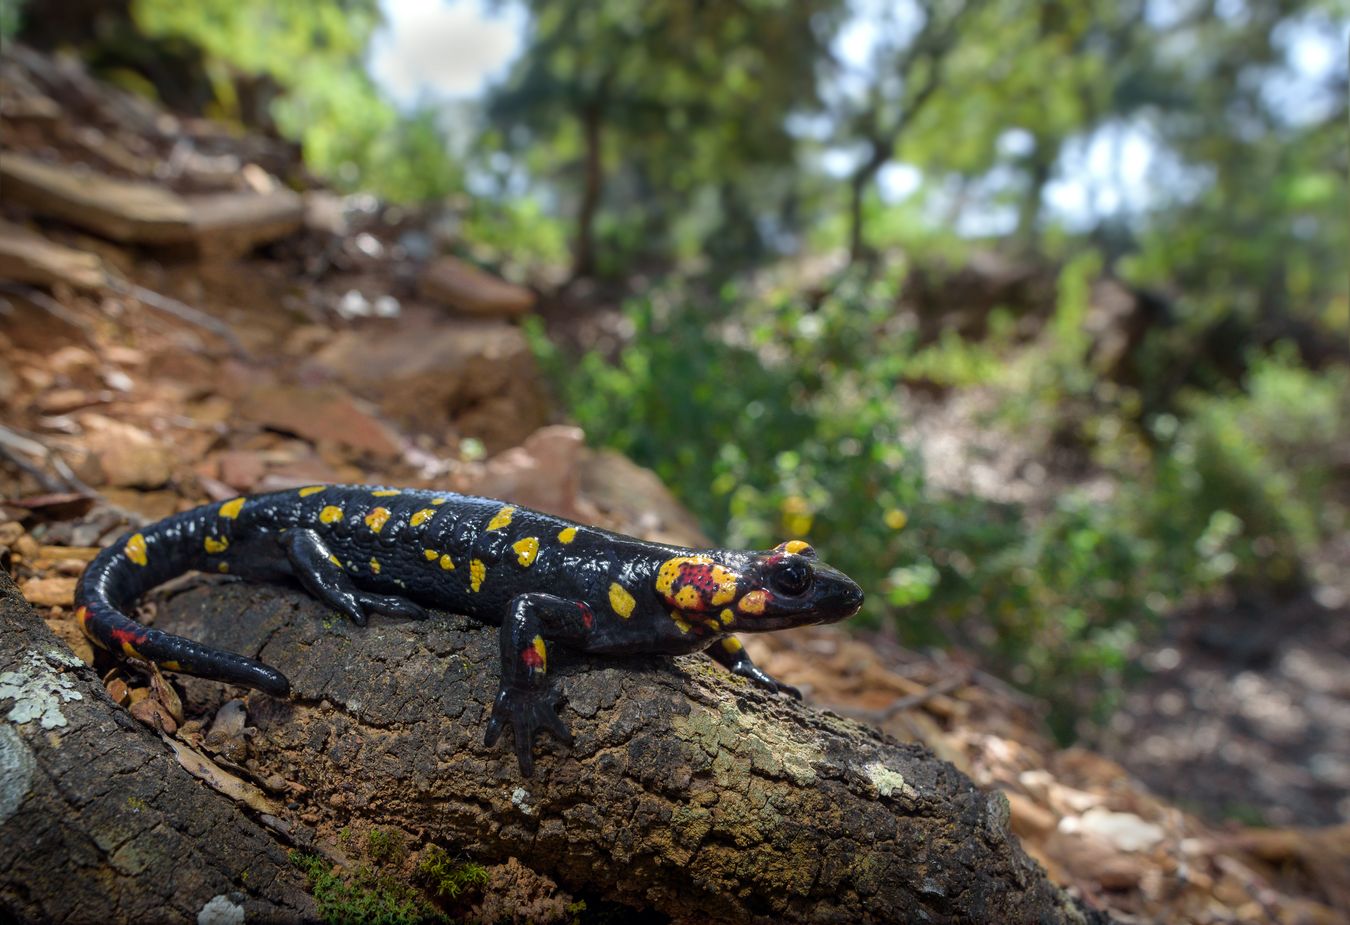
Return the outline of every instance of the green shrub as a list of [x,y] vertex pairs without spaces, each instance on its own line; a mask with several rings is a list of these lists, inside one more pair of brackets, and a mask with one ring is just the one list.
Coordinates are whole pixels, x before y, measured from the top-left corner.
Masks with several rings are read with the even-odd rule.
[[[922,349],[894,311],[898,282],[844,276],[819,300],[776,292],[744,298],[732,287],[711,298],[674,287],[631,300],[625,312],[633,336],[614,356],[591,352],[577,363],[560,355],[536,325],[530,339],[566,406],[594,443],[612,446],[657,472],[719,543],[760,549],[805,534],[870,593],[861,624],[892,623],[911,644],[948,643],[974,648],[992,668],[1051,701],[1053,726],[1067,738],[1077,720],[1108,708],[1131,649],[1164,610],[1188,596],[1238,579],[1268,586],[1297,578],[1300,558],[1345,515],[1322,501],[1328,478],[1325,447],[1348,434],[1345,373],[1317,376],[1278,356],[1257,361],[1245,394],[1189,396],[1185,420],[1157,419],[1147,435],[1139,430],[1137,395],[1093,378],[1079,334],[1095,261],[1066,265],[1056,314],[1039,343],[1023,349],[998,336],[978,345],[946,339]],[[1041,510],[933,491],[910,441],[900,382],[907,378],[989,388],[1004,395],[1005,422],[1053,421],[1056,440],[1067,431],[1115,487],[1105,500],[1067,489]]]

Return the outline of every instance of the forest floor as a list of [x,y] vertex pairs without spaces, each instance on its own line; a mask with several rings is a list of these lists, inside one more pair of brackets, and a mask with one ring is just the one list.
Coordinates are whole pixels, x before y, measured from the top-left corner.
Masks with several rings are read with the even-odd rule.
[[[215,226],[168,243],[114,239],[117,231],[80,224],[94,190],[80,183],[81,209],[59,182],[42,194],[3,202],[0,231],[0,336],[0,414],[9,434],[0,476],[0,560],[55,631],[87,662],[96,658],[71,619],[71,594],[84,561],[127,526],[234,494],[331,480],[432,486],[492,494],[652,538],[698,544],[698,526],[651,474],[612,454],[589,451],[576,429],[546,426],[554,414],[518,328],[516,295],[473,276],[464,283],[480,313],[453,312],[416,266],[433,237],[410,215],[312,188],[291,221],[249,212],[225,249]],[[910,652],[883,635],[854,636],[833,627],[755,638],[748,645],[765,670],[803,688],[811,702],[873,723],[901,740],[921,742],[984,786],[1005,791],[1015,832],[1056,881],[1128,922],[1337,922],[1350,912],[1350,825],[1346,825],[1346,611],[1302,600],[1291,604],[1299,630],[1274,640],[1261,635],[1269,614],[1250,602],[1197,608],[1174,622],[1171,636],[1144,660],[1154,670],[1131,694],[1105,748],[1126,765],[1082,748],[1061,750],[1050,741],[1037,704],[960,657]],[[4,86],[5,154],[143,183],[180,195],[274,192],[282,187],[263,169],[272,148],[200,125],[166,125],[162,112],[129,119],[127,97],[50,63],[10,57]],[[110,694],[148,723],[146,681],[125,666],[107,675]],[[1234,816],[1246,808],[1251,820],[1283,825],[1343,824],[1324,829],[1252,828],[1192,816],[1191,809]],[[235,166],[212,173],[221,157]]]

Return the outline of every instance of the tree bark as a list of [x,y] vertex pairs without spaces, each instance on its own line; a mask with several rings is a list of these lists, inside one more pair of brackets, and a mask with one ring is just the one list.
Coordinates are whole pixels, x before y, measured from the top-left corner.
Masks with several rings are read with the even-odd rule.
[[572,275],[573,280],[593,275],[595,270],[594,223],[602,192],[603,174],[603,153],[602,149],[603,105],[597,100],[586,104],[582,111],[582,122],[585,150],[583,165],[584,173],[584,186],[577,219],[577,235],[574,247]]
[[226,916],[240,912],[250,921],[314,918],[314,905],[277,835],[241,811],[233,801],[205,787],[182,769],[162,741],[109,699],[97,677],[57,639],[23,599],[8,576],[0,570],[0,802],[0,921],[86,923],[196,920],[203,910]]
[[[279,774],[304,788],[297,814],[319,829],[360,821],[404,831],[415,842],[441,842],[485,863],[514,857],[571,890],[665,913],[680,921],[773,922],[1106,922],[1077,906],[1049,881],[1009,831],[1006,798],[978,790],[968,779],[921,747],[896,743],[854,722],[754,689],[703,657],[606,659],[558,654],[554,679],[567,698],[560,712],[576,738],[571,749],[541,735],[534,779],[521,779],[508,740],[488,749],[481,739],[498,680],[497,632],[464,617],[439,615],[421,623],[376,620],[365,630],[344,622],[298,591],[239,584],[212,584],[163,598],[156,625],[221,647],[257,656],[288,673],[295,695],[288,702],[252,694],[247,708],[259,774]],[[192,679],[189,696],[219,695],[219,686]]]
[[849,225],[850,229],[849,243],[850,263],[856,265],[870,254],[865,240],[864,217],[865,194],[882,168],[889,161],[894,145],[886,146],[882,142],[874,140],[868,158],[850,177]]

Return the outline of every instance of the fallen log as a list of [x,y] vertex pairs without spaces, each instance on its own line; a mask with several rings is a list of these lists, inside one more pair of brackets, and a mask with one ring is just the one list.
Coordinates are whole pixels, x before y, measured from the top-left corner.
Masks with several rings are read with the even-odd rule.
[[[450,845],[484,864],[514,858],[567,888],[689,921],[766,922],[1086,922],[1107,920],[1078,906],[1048,880],[1010,832],[1007,799],[986,793],[921,747],[898,744],[855,722],[752,688],[703,657],[612,659],[558,656],[555,678],[567,700],[560,712],[576,737],[571,749],[541,736],[534,779],[522,779],[508,743],[484,747],[483,728],[497,684],[498,635],[467,618],[439,614],[424,623],[376,620],[364,630],[338,618],[298,591],[241,584],[211,584],[161,596],[156,626],[259,658],[288,673],[295,696],[286,701],[251,694],[247,705],[255,772],[261,777],[281,775],[301,793],[295,824],[321,833],[357,823],[401,831],[415,843]],[[188,696],[219,696],[219,685],[192,679]]]
[[11,922],[70,922],[196,921],[205,913],[206,921],[293,920],[315,916],[313,901],[304,891],[305,880],[276,834],[240,810],[235,802],[201,785],[180,767],[163,741],[109,699],[94,673],[52,634],[4,572],[0,571],[0,814],[0,920]]

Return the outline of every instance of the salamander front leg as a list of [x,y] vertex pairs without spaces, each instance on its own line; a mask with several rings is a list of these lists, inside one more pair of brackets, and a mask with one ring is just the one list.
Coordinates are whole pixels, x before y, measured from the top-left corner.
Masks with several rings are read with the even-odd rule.
[[587,605],[544,593],[532,592],[515,596],[508,605],[508,613],[500,629],[501,683],[484,736],[484,745],[491,746],[497,741],[505,724],[512,725],[518,762],[523,776],[530,777],[533,771],[532,746],[539,729],[546,728],[566,744],[571,744],[572,736],[556,711],[557,694],[548,682],[549,647],[554,641],[582,647],[592,631],[593,617]]
[[715,643],[706,650],[710,657],[724,666],[734,674],[747,678],[756,684],[773,692],[783,692],[799,700],[803,697],[797,688],[778,681],[755,665],[739,640],[734,636],[729,636]]
[[290,529],[279,539],[293,572],[307,592],[325,604],[345,614],[358,626],[366,626],[369,611],[391,616],[423,619],[428,615],[420,606],[401,597],[371,593],[358,589],[337,558],[315,532],[307,529]]

